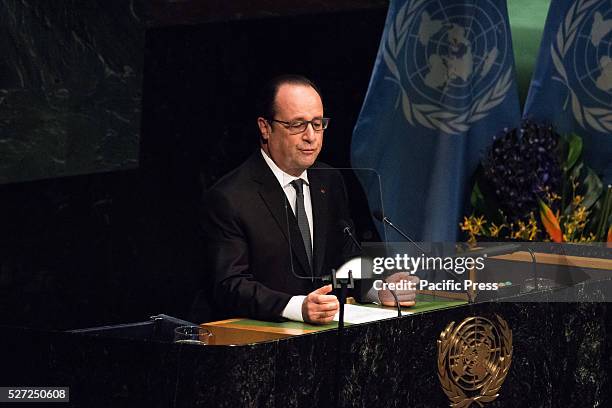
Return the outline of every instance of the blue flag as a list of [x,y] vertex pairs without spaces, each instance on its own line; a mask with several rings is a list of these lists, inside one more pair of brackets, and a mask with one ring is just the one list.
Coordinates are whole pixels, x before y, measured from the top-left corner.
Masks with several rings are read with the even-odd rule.
[[[496,134],[505,129],[519,126],[520,112],[515,80],[514,63],[506,4],[504,0],[441,1],[437,0],[392,0],[369,87],[352,139],[352,167],[373,168],[380,174],[384,212],[395,223],[403,228],[417,240],[454,241],[458,234],[460,221],[472,187],[471,175]],[[380,199],[374,195],[378,189],[371,180],[362,180],[373,212],[382,208],[375,208]],[[400,236],[388,234],[387,240],[400,240]]]
[[585,163],[601,175],[608,183],[612,182],[612,2],[608,0],[553,0],[550,6],[535,71],[526,102],[524,116],[536,120],[545,120],[553,124],[557,131],[561,133],[575,132],[583,137]]

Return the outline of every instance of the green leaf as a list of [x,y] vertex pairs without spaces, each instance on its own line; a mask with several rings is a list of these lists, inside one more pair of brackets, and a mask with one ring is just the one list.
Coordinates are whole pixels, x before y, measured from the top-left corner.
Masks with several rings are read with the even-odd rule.
[[474,181],[474,185],[471,197],[471,204],[479,215],[484,215],[489,223],[494,222],[499,225],[503,221],[498,211],[500,204],[493,188],[484,176],[484,172],[482,167],[480,164],[477,168],[473,177]]
[[579,158],[582,152],[583,145],[583,141],[581,137],[575,133],[572,133],[567,137],[568,141],[568,152],[566,160],[564,165],[565,171],[569,171],[572,168]]
[[605,241],[607,237],[606,238],[608,226],[612,221],[612,187],[608,185],[605,196],[604,196],[600,211],[596,214],[599,219],[598,225],[595,233],[599,241]]
[[587,174],[584,180],[583,184],[586,188],[586,191],[584,193],[584,200],[582,204],[587,210],[598,200],[602,193],[603,189],[603,185],[600,179],[595,172],[591,169],[587,167]]
[[572,180],[577,181],[581,178],[580,177],[583,167],[583,163],[581,162],[576,165],[575,165],[570,174],[569,177]]
[[478,182],[475,182],[473,188],[471,195],[471,203],[474,208],[480,212],[483,213],[485,212],[485,203],[483,195],[479,187]]
[[572,182],[578,182],[580,183],[582,171],[585,166],[584,166],[583,162],[578,162],[571,171],[563,181],[562,192],[562,199],[561,206],[564,215],[568,215],[572,213],[573,209],[572,197],[574,196],[573,191]]
[[583,235],[586,236],[590,233],[593,233],[596,237],[598,233],[598,227],[603,214],[602,208],[603,200],[600,199],[593,204],[590,209],[590,214],[587,220]]

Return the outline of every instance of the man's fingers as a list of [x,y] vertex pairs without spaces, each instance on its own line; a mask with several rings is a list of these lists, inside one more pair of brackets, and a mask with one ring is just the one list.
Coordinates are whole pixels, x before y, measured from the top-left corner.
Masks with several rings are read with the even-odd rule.
[[331,291],[332,291],[332,286],[333,285],[329,284],[319,288],[312,292],[312,294],[323,295],[325,295]]
[[311,300],[315,303],[320,304],[333,303],[337,303],[338,301],[336,296],[334,295],[313,295]]
[[[403,307],[410,307],[415,305],[417,303],[414,301],[400,301],[400,306]],[[392,301],[383,301],[380,303],[384,306],[393,307],[397,306],[395,300],[390,300]]]
[[[416,303],[416,290],[411,290],[404,289],[400,290],[396,290],[395,293],[400,304],[400,306],[407,307],[414,306]],[[415,289],[419,282],[419,278],[404,272],[398,272],[384,279],[388,283],[398,283],[400,282],[411,283]],[[382,305],[387,306],[395,306],[396,302],[394,297],[390,290],[381,290],[378,294]]]
[[312,323],[327,323],[332,321],[334,317],[337,313],[337,311],[333,310],[331,311],[311,311],[307,314],[307,318],[306,320]]
[[399,272],[391,275],[385,278],[385,281],[389,283],[396,283],[401,281],[410,282],[414,284],[415,285],[417,285],[420,280],[417,276],[409,274],[410,273],[404,272]]
[[310,293],[303,302],[302,311],[304,320],[313,323],[325,324],[331,322],[339,309],[339,303],[335,295],[327,295],[332,289],[331,285],[326,285]]
[[[416,296],[416,291],[415,291],[398,290],[394,292],[400,301],[405,300],[413,300]],[[380,294],[386,298],[393,297],[392,291],[388,290],[380,290],[379,293]]]
[[336,300],[332,302],[319,303],[313,302],[308,302],[307,306],[307,310],[311,312],[328,311],[338,310],[339,308],[339,302]]
[[322,323],[328,323],[332,321],[337,313],[337,311],[332,311],[330,312],[322,312],[320,315],[320,319]]
[[336,315],[337,312],[335,311],[321,311],[314,314],[321,319],[332,318]]
[[331,302],[323,303],[319,304],[319,303],[314,304],[314,306],[313,310],[318,311],[334,311],[339,309],[339,302],[335,301],[337,302]]
[[322,304],[324,303],[337,302],[337,297],[334,295],[327,295],[332,289],[332,285],[326,285],[320,288],[319,288],[312,292],[308,296],[308,300],[312,302]]
[[[401,307],[408,307],[416,305],[416,291],[396,291],[396,295]],[[382,305],[387,306],[395,306],[396,302],[391,291],[379,291],[379,298]]]
[[396,291],[397,298],[401,301],[409,301],[414,300],[416,296],[416,292],[414,291]]

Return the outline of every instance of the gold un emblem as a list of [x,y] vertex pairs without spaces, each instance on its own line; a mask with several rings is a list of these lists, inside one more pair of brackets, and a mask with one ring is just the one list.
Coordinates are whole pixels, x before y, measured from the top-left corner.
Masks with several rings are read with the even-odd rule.
[[438,376],[443,389],[450,401],[453,408],[468,408],[472,403],[476,403],[481,407],[486,403],[495,400],[509,370],[512,356],[512,333],[506,321],[496,314],[497,324],[483,317],[468,317],[455,327],[455,321],[451,322],[441,333],[438,342]]

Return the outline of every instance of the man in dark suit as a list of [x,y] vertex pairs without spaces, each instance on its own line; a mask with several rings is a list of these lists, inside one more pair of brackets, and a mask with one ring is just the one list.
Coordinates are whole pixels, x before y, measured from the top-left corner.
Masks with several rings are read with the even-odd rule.
[[346,190],[339,172],[316,161],[323,144],[323,134],[330,120],[324,116],[321,96],[316,86],[306,78],[299,76],[283,76],[275,79],[265,86],[259,101],[259,115],[257,122],[260,134],[260,148],[245,163],[221,179],[206,195],[202,226],[206,247],[207,272],[210,276],[216,317],[242,316],[271,321],[288,319],[328,324],[339,310],[338,300],[331,292],[331,285],[322,286],[321,281],[316,278],[329,273],[356,252],[351,240],[343,231],[343,224],[350,223]]

